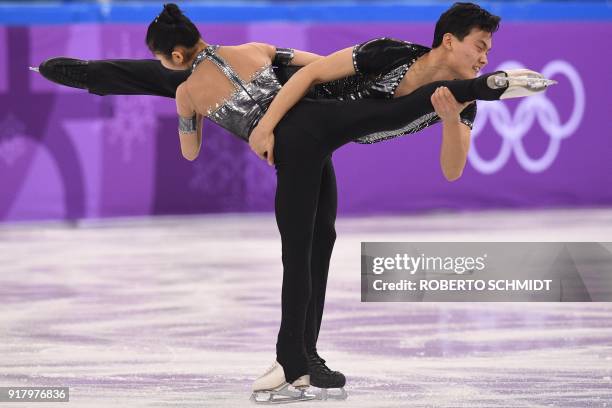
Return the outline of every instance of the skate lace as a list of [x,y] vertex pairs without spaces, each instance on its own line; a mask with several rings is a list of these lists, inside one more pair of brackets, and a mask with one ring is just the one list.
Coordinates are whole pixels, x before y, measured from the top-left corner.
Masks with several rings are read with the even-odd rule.
[[308,362],[311,369],[317,369],[326,373],[332,373],[333,371],[326,366],[325,361],[324,359],[320,357],[316,351],[315,351],[311,353],[308,353]]
[[86,67],[86,63],[76,62],[78,63],[67,64],[60,66],[58,70],[65,77],[71,80],[79,82],[83,82],[87,80]]

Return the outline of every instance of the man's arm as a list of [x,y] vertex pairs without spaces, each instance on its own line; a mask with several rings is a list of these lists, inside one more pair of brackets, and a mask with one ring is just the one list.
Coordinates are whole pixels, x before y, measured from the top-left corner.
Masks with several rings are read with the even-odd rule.
[[253,42],[254,43],[250,43],[266,53],[276,66],[306,66],[322,58],[320,55],[304,51],[288,48],[284,48],[276,47],[270,44]]
[[293,66],[306,66],[323,58],[323,56],[316,54],[304,51],[298,50],[294,50],[293,59],[292,57],[288,65]]
[[334,53],[326,57],[320,58],[302,68],[292,76],[290,80],[286,83],[275,97],[263,118],[259,121],[258,128],[272,131],[285,114],[305,95],[311,86],[321,83],[343,78],[355,74],[352,58],[352,47]]
[[443,122],[443,136],[440,154],[440,163],[442,171],[447,181],[455,181],[461,176],[465,166],[470,143],[471,132],[469,127],[464,124],[458,119],[456,121],[450,120]]
[[265,114],[251,133],[249,140],[250,147],[260,158],[265,159],[272,165],[274,160],[272,155],[274,142],[273,135],[273,130],[282,118],[308,91],[314,85],[346,77],[355,74],[355,70],[352,57],[354,48],[350,47],[334,53],[324,58],[320,58],[302,68],[292,76],[282,88],[273,100]]
[[431,99],[432,104],[437,114],[441,119],[443,123],[443,133],[442,144],[440,154],[440,165],[445,178],[449,181],[454,181],[461,177],[463,170],[465,166],[470,143],[471,131],[470,127],[461,121],[460,112],[472,102],[458,103],[448,88],[444,87],[440,87],[432,94]]

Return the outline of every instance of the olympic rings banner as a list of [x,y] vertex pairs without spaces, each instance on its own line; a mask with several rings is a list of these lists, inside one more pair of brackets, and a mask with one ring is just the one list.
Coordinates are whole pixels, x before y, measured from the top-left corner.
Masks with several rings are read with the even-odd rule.
[[[101,97],[50,83],[26,68],[50,57],[63,55],[89,59],[152,58],[144,45],[145,24],[77,24],[50,26],[0,26],[0,221],[72,219],[157,214],[273,211],[275,172],[252,153],[246,144],[209,122],[204,129],[204,144],[199,158],[192,163],[180,156],[174,100],[156,97],[126,96]],[[416,134],[372,145],[350,144],[334,154],[340,213],[360,214],[440,209],[459,209],[606,206],[612,205],[612,146],[609,68],[612,54],[596,51],[604,38],[612,38],[612,25],[602,22],[505,22],[494,36],[487,71],[526,66],[560,82],[539,96],[501,102],[479,102],[468,163],[460,180],[450,183],[443,178],[439,163],[442,126],[437,125]],[[389,36],[430,46],[434,23],[327,24],[258,22],[245,24],[199,24],[206,41],[211,43],[230,44],[257,41],[324,54],[376,37]]]

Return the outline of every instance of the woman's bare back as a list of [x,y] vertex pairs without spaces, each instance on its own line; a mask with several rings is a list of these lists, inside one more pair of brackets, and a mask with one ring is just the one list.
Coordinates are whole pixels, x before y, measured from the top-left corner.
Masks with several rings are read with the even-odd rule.
[[[213,111],[235,93],[236,87],[212,61],[206,59],[200,63],[188,79],[183,85],[190,100],[189,104],[195,111],[203,116],[207,116],[208,112]],[[248,82],[265,67],[271,64],[274,53],[274,47],[259,43],[249,43],[235,46],[221,46],[214,52],[228,63],[243,82]]]

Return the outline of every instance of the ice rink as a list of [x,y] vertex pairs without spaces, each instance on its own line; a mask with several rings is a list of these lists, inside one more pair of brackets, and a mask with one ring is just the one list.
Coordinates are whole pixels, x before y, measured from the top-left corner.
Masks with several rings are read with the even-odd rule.
[[[223,215],[89,221],[72,224],[54,222],[0,225],[0,386],[69,386],[70,403],[0,403],[1,407],[212,407],[254,407],[249,400],[251,383],[273,362],[280,315],[280,241],[273,215]],[[360,241],[609,241],[612,236],[612,210],[550,210],[546,211],[419,214],[399,217],[339,218],[338,236],[330,272],[326,306],[318,347],[330,368],[346,373],[348,400],[301,402],[298,406],[398,407],[612,407],[612,303],[360,303]]]

